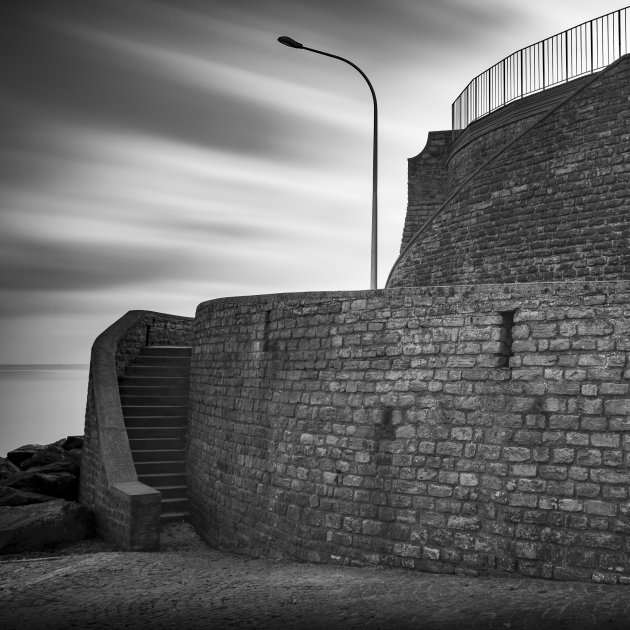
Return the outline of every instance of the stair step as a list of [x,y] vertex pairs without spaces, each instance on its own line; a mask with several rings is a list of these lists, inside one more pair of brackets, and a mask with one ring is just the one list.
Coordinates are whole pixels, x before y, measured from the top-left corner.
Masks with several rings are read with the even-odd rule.
[[187,424],[187,416],[183,415],[179,416],[135,416],[125,415],[124,419],[126,427],[137,427],[145,428],[153,426],[160,427],[182,428],[186,428]]
[[153,416],[158,417],[173,416],[180,417],[180,416],[187,417],[187,407],[179,405],[174,406],[158,405],[153,406],[143,405],[123,405],[122,408],[123,416],[128,417]]
[[[134,443],[146,440],[176,440],[184,442],[185,426],[176,427],[166,426],[158,427],[149,426],[141,427],[127,427],[127,431],[132,449],[134,449]],[[139,448],[134,450],[143,450]]]
[[162,513],[183,512],[187,512],[189,507],[188,500],[187,498],[164,498],[163,496],[161,503],[161,508]]
[[165,394],[160,390],[153,392],[140,392],[132,395],[127,393],[121,393],[121,402],[123,406],[178,406],[186,408],[188,405],[188,399],[187,395],[171,395]]
[[168,486],[156,487],[155,489],[160,491],[163,500],[166,499],[180,499],[187,498],[187,485],[177,485],[175,486]]
[[188,346],[146,346],[142,352],[142,356],[181,356],[190,357],[192,353],[192,347]]
[[185,453],[183,449],[168,449],[166,450],[143,450],[131,451],[133,461],[137,464],[142,463],[154,462],[155,463],[173,463],[181,461],[185,463]]
[[169,473],[154,473],[156,472],[144,473],[138,471],[138,480],[143,483],[155,489],[165,488],[186,485],[187,483],[187,479],[186,474],[181,472]]
[[189,511],[183,512],[161,513],[160,520],[161,525],[164,525],[168,523],[179,522],[188,522],[189,518]]
[[178,451],[183,452],[185,448],[185,444],[183,436],[177,437],[158,437],[151,435],[146,437],[134,438],[131,435],[129,441],[132,453],[138,451]]
[[183,367],[189,370],[190,362],[190,357],[181,357],[175,356],[171,357],[163,356],[144,356],[140,355],[133,363],[134,366],[149,367]]
[[130,376],[135,376],[144,377],[148,376],[169,377],[188,377],[190,371],[189,366],[147,365],[140,365],[136,363],[133,363],[126,368],[125,375]]
[[119,378],[119,387],[137,387],[174,388],[184,388],[188,393],[189,379],[188,375],[184,376],[130,376],[126,375]]
[[131,397],[136,396],[155,396],[178,397],[183,397],[187,400],[189,391],[187,386],[179,385],[159,385],[119,384],[120,397],[127,396]]
[[135,428],[143,428],[141,429],[154,428],[185,429],[187,424],[187,417],[185,416],[130,416],[124,418],[126,429]]
[[150,474],[160,474],[185,473],[186,467],[186,462],[183,460],[175,460],[171,461],[136,461],[135,466],[138,476]]

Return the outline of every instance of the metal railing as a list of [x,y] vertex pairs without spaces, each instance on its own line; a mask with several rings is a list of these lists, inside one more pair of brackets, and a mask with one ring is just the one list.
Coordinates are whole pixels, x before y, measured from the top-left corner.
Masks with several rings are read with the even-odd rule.
[[598,71],[629,52],[628,43],[629,7],[625,7],[572,28],[515,52],[473,79],[452,104],[452,118],[453,130],[463,129],[475,120],[515,100]]

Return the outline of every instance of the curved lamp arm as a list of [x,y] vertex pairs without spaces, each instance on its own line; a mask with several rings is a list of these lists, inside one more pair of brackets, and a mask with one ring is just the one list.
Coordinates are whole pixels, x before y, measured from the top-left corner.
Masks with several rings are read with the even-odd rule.
[[366,82],[370,90],[373,101],[373,170],[372,213],[371,248],[371,280],[370,287],[373,291],[377,289],[377,193],[378,167],[378,109],[376,95],[373,86],[365,73],[354,63],[343,57],[308,47],[287,36],[282,36],[277,39],[281,44],[293,48],[306,50],[318,54],[339,60],[351,66],[360,73]]

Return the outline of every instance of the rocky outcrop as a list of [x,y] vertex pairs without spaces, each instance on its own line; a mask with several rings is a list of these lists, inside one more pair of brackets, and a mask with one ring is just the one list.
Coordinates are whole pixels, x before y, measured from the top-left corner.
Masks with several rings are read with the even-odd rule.
[[87,536],[91,530],[91,514],[89,510],[80,504],[60,499],[54,499],[46,502],[22,506],[0,507],[0,554],[17,553],[36,549],[40,549],[64,542],[72,542],[81,540]]
[[84,538],[91,529],[91,512],[86,508],[78,504],[79,477],[83,437],[71,436],[48,445],[26,445],[10,451],[6,458],[0,458],[0,554],[34,550],[64,542],[71,542]]
[[[35,503],[42,502],[36,496],[32,501],[28,501],[28,494],[41,495],[73,501],[77,501],[81,455],[81,449],[83,441],[81,437],[72,436],[46,446],[26,445],[7,453],[7,458],[0,463],[0,488],[7,488],[22,492],[19,504]],[[0,506],[15,505],[16,494],[4,491],[0,491]]]

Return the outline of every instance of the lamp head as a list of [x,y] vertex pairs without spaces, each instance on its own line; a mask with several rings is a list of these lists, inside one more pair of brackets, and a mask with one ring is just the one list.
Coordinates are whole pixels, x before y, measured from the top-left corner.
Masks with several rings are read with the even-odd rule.
[[293,48],[301,49],[305,47],[299,42],[287,36],[282,36],[278,38],[278,42],[286,46]]

